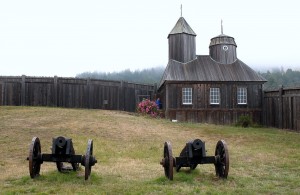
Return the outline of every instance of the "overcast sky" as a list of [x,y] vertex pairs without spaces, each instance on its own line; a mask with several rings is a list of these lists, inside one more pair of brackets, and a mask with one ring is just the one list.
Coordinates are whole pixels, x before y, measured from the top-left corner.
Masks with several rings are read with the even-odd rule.
[[167,36],[176,23],[180,16],[180,5],[183,4],[183,16],[197,34],[196,41],[197,55],[208,55],[210,38],[221,34],[220,22],[223,18],[224,34],[234,37],[238,46],[237,51],[238,58],[256,70],[283,66],[285,69],[289,67],[300,70],[300,0],[213,0],[207,1],[193,0],[153,0],[149,1],[133,0],[121,1],[109,0],[105,1],[93,0],[82,1],[72,0],[0,0],[0,75],[55,76],[53,75],[72,77],[79,73],[87,71],[96,71],[105,72],[120,71],[126,69],[135,70],[167,65],[168,59],[168,45]]

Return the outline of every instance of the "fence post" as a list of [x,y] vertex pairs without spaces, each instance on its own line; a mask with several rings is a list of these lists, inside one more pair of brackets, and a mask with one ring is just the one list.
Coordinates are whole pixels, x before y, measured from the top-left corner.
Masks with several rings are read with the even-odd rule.
[[125,108],[125,82],[122,80],[120,84],[119,93],[119,105],[118,109],[121,110],[123,110],[124,112]]
[[153,98],[155,102],[157,98],[158,98],[157,95],[157,83],[154,83],[153,90]]
[[166,96],[165,101],[165,117],[167,118],[171,117],[169,115],[169,84],[168,83],[164,84],[166,85],[165,91],[166,89],[165,94],[165,98]]
[[54,102],[53,103],[55,107],[58,107],[58,89],[57,84],[58,86],[58,80],[57,76],[54,76],[54,93],[53,97],[54,95],[53,99],[54,97]]
[[154,83],[154,94],[158,93],[157,92],[157,83]]
[[86,100],[84,107],[87,108],[91,108],[92,106],[90,100],[90,95],[91,97],[90,92],[90,85],[91,81],[89,76],[86,81],[86,85],[85,98],[85,102]]
[[21,82],[21,105],[24,106],[25,106],[25,104],[26,96],[25,98],[26,94],[25,87],[26,87],[25,83],[26,77],[25,75],[22,75]]
[[288,97],[289,105],[289,122],[287,127],[286,128],[290,129],[294,129],[293,114],[293,97]]
[[1,86],[1,99],[0,102],[1,100],[0,105],[1,106],[5,105],[4,104],[4,82],[0,82]]
[[266,126],[266,118],[265,113],[266,113],[265,98],[265,91],[262,90],[262,92],[261,99],[262,97],[261,106],[262,110],[261,111],[261,121],[262,125]]
[[282,98],[283,94],[283,88],[281,85],[278,92],[279,94],[278,93],[279,97],[279,105],[278,116],[279,122],[278,120],[279,124],[279,128],[283,129],[283,96]]

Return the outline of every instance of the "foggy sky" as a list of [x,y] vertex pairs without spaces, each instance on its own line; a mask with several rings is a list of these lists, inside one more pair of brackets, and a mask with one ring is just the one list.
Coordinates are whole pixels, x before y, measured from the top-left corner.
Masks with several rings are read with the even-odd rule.
[[86,1],[55,0],[51,1],[29,0],[0,1],[0,75],[55,76],[67,76],[72,77],[79,73],[90,71],[110,72],[128,69],[134,70],[167,65],[168,59],[168,42],[167,37],[180,16],[180,5],[183,4],[183,16],[197,35],[196,40],[197,55],[208,55],[210,39],[221,33],[220,21],[223,20],[224,34],[234,37],[237,44],[237,57],[255,70],[264,70],[276,67],[299,69],[300,65],[299,49],[300,41],[300,20],[299,3],[295,0],[278,1],[280,0],[266,1],[256,0],[248,1],[228,0],[198,1],[184,0],[186,1],[170,0],[162,1],[154,0],[146,2],[134,0],[122,1],[98,1],[94,0]]

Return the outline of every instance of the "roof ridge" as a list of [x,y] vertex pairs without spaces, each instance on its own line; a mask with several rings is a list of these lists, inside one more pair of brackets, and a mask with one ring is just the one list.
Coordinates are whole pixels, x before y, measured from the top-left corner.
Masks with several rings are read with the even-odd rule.
[[263,83],[268,81],[260,75],[254,70],[249,66],[239,59],[234,62],[230,64],[222,64],[215,61],[208,55],[197,55],[197,60],[192,61],[184,64],[174,60],[169,60],[168,64],[165,70],[162,78],[160,82],[159,89],[166,81],[187,82],[185,81],[202,82],[256,82]]

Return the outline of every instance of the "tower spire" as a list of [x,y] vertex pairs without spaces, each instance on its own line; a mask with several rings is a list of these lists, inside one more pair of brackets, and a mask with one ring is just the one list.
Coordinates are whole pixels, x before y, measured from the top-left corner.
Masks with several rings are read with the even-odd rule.
[[221,34],[223,34],[223,20],[221,18]]
[[181,5],[181,18],[182,16],[182,3]]

